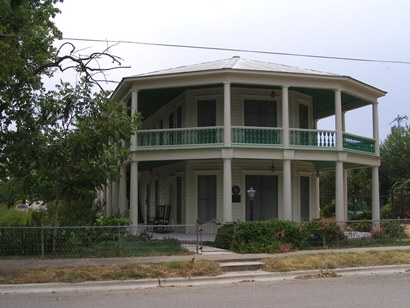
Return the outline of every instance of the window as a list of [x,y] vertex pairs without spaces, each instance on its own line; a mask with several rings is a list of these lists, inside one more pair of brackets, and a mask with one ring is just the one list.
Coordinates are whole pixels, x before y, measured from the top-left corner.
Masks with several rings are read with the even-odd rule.
[[253,100],[245,100],[244,104],[245,106],[245,126],[268,127],[277,127],[277,120],[276,103],[275,101]]
[[199,127],[216,126],[216,101],[214,100],[201,100],[203,101],[198,101],[197,106],[197,126]]

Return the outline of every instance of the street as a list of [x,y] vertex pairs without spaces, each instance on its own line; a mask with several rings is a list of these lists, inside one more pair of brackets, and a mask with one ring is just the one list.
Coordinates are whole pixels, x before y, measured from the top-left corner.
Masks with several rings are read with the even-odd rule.
[[201,286],[197,287],[169,287],[118,291],[74,292],[23,294],[0,294],[0,307],[97,307],[101,308],[126,307],[228,307],[370,307],[408,307],[410,296],[408,289],[410,282],[410,273],[400,274],[356,276],[320,279],[299,279],[271,282],[253,282],[247,281],[234,284]]

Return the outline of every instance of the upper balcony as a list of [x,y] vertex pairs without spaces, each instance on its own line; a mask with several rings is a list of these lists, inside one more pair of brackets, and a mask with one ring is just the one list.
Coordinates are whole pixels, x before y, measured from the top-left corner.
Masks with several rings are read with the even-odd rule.
[[[160,149],[168,150],[172,149],[205,147],[224,147],[224,127],[217,126],[211,127],[164,129],[140,130],[137,133],[137,151]],[[282,128],[247,127],[234,126],[231,129],[231,146],[246,147],[259,147],[277,149],[283,148],[283,132]],[[300,129],[292,128],[289,131],[289,147],[296,150],[302,150],[306,149],[315,150],[337,150],[336,137],[336,132],[331,130]],[[375,154],[375,140],[370,138],[344,133],[343,134],[343,150],[348,151],[353,151],[365,154]]]

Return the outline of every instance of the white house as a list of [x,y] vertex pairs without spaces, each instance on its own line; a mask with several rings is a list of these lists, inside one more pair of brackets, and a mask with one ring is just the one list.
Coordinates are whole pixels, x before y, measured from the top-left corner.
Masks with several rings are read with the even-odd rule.
[[[319,217],[319,185],[318,172],[336,170],[336,220],[341,221],[347,220],[347,170],[351,168],[372,168],[372,200],[373,220],[379,220],[379,194],[378,171],[379,165],[378,98],[384,96],[385,92],[350,77],[235,57],[227,59],[164,70],[123,78],[111,97],[115,102],[127,104],[129,110],[142,112],[144,126],[131,138],[130,145],[132,154],[127,162],[121,166],[121,180],[106,184],[105,197],[108,211],[116,209],[128,214],[134,223],[147,223],[149,217],[153,216],[157,205],[171,204],[170,224],[192,224],[196,221],[224,223],[239,220],[261,220],[275,218],[300,221]],[[363,124],[373,126],[373,138],[349,134],[345,129],[345,113],[371,104],[373,122]],[[335,120],[334,130],[317,130],[317,121],[333,115]],[[251,186],[256,190],[252,206],[246,192]]]

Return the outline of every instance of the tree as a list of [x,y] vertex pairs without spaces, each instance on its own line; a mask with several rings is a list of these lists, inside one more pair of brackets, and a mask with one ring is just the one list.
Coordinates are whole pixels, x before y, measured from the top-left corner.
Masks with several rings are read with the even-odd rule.
[[41,89],[42,85],[42,74],[49,75],[53,72],[47,64],[56,60],[56,50],[52,42],[61,37],[61,33],[54,24],[53,19],[60,11],[54,6],[61,0],[0,0],[0,108],[1,130],[6,130],[12,122],[24,117],[25,108],[30,109],[30,100],[33,91]]
[[382,143],[380,148],[381,164],[380,170],[381,188],[382,194],[387,195],[389,194],[390,190],[394,183],[405,180],[410,179],[410,127],[406,124],[405,126],[393,127],[392,131]]
[[[118,166],[128,155],[128,149],[122,147],[121,140],[127,140],[139,125],[138,115],[126,116],[123,105],[115,105],[109,101],[109,92],[103,90],[100,80],[106,81],[105,72],[120,67],[120,59],[110,53],[110,46],[101,52],[95,52],[88,55],[80,55],[72,43],[64,43],[58,49],[53,46],[54,40],[61,37],[61,33],[55,26],[52,20],[59,11],[55,6],[60,0],[0,0],[0,87],[5,90],[0,92],[0,174],[6,180],[12,180],[19,191],[32,200],[53,201],[55,205],[54,212],[54,225],[58,225],[58,214],[61,203],[70,204],[71,200],[89,194],[106,183],[107,179],[116,179],[119,173]],[[62,82],[52,90],[47,90],[43,87],[42,78],[53,74],[57,70],[61,71],[72,70],[77,74],[79,82],[74,85]],[[103,59],[109,59],[114,66],[108,67],[99,64]],[[94,94],[95,85],[100,91]]]

